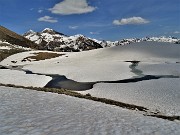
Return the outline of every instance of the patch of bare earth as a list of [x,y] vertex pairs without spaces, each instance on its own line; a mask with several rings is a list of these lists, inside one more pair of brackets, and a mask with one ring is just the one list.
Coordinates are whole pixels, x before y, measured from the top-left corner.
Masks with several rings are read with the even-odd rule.
[[37,53],[32,53],[36,55],[34,56],[30,56],[23,59],[22,61],[29,61],[33,60],[34,61],[38,61],[48,59],[55,58],[66,54],[51,53],[47,52],[39,52]]

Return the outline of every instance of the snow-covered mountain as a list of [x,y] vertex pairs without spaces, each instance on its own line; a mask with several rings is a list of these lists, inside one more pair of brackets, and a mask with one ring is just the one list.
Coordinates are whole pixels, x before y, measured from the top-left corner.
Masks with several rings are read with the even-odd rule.
[[35,32],[32,30],[29,31],[24,34],[23,36],[41,46],[41,49],[57,51],[82,51],[96,49],[104,47],[109,47],[128,44],[133,43],[144,41],[148,41],[165,42],[176,43],[180,43],[180,39],[179,39],[172,37],[163,37],[165,36],[159,37],[148,37],[140,39],[136,38],[124,39],[117,41],[104,41],[106,40],[100,41],[96,39],[92,39],[79,34],[77,35],[72,36],[68,36],[62,33],[60,33],[54,30],[49,28],[45,28],[42,32]]
[[144,41],[149,41],[162,42],[166,42],[180,44],[180,39],[172,37],[168,37],[162,36],[160,37],[150,37],[140,38],[142,39],[136,38],[124,39],[117,41],[108,41],[102,40],[104,41],[98,41],[95,39],[93,39],[104,47],[110,47],[114,46],[123,45],[134,43]]
[[105,40],[97,42],[100,44],[104,47],[110,47],[115,46],[124,45],[132,43],[134,43],[142,41],[142,40],[137,38],[134,38],[130,39],[124,39],[117,41],[105,41]]
[[93,40],[82,35],[80,35],[68,36],[61,33],[57,32],[54,30],[49,28],[45,28],[42,32],[35,32],[31,30],[24,34],[23,36],[41,46],[43,49],[57,51],[75,51],[73,52],[80,51],[90,50],[94,49],[101,48],[103,47],[98,43]]
[[166,42],[179,44],[180,43],[180,39],[173,37],[169,36],[169,37],[162,36],[160,37],[150,37],[142,38],[143,41],[151,41],[162,42]]
[[49,28],[45,28],[42,32],[35,32],[32,30],[30,30],[23,35],[23,36],[39,45],[44,49],[52,50],[57,51],[81,51],[95,49],[105,47],[109,47],[121,45],[124,45],[136,42],[140,42],[142,40],[135,38],[129,39],[125,39],[118,41],[104,41],[106,40],[101,41],[94,39],[88,38],[83,35],[80,34],[72,36],[68,36],[64,34],[58,32],[54,30]]

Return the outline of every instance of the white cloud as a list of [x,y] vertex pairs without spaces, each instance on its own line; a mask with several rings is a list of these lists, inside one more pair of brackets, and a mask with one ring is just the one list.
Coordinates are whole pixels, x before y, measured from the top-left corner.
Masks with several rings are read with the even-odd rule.
[[95,35],[101,34],[98,32],[90,32],[90,34]]
[[38,13],[42,13],[44,11],[40,9],[39,8]]
[[76,29],[80,26],[69,26],[69,29]]
[[131,17],[129,18],[123,18],[120,20],[114,20],[113,23],[115,25],[121,25],[134,24],[145,24],[151,22],[141,17]]
[[65,0],[61,2],[56,4],[56,5],[53,6],[55,7],[48,9],[52,12],[50,13],[65,15],[77,14],[81,14],[91,12],[95,10],[97,8],[95,7],[89,6],[87,2],[87,0]]
[[37,20],[40,21],[42,21],[51,23],[55,23],[59,21],[58,20],[52,17],[48,16],[43,16],[45,17],[41,17]]

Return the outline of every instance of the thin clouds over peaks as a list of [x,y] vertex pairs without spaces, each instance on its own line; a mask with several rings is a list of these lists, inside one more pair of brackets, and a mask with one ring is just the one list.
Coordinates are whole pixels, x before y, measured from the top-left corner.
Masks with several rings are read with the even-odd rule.
[[89,6],[87,2],[87,0],[65,0],[61,2],[56,4],[56,5],[53,6],[55,7],[48,9],[52,12],[51,13],[64,15],[79,14],[87,13],[92,12],[97,8],[95,7]]
[[141,17],[131,17],[129,18],[123,18],[120,20],[114,20],[113,23],[115,25],[121,25],[134,24],[134,25],[141,24],[146,24],[150,22],[150,21],[147,20]]
[[41,17],[37,20],[40,21],[52,23],[54,23],[58,22],[58,20],[52,17],[48,16],[43,16],[45,17]]
[[69,29],[73,29],[74,30],[78,28],[80,26],[69,26]]

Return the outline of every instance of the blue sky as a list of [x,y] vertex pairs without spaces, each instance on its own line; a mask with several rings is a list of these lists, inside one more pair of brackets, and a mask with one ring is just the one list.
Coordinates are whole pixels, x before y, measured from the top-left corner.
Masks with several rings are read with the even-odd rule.
[[37,31],[41,31],[45,28],[51,28],[56,30],[67,35],[82,34],[89,37],[98,39],[111,40],[118,40],[124,38],[140,37],[151,36],[163,36],[161,35],[180,37],[180,0],[0,0],[0,25],[4,26],[20,34],[22,34],[30,29]]

